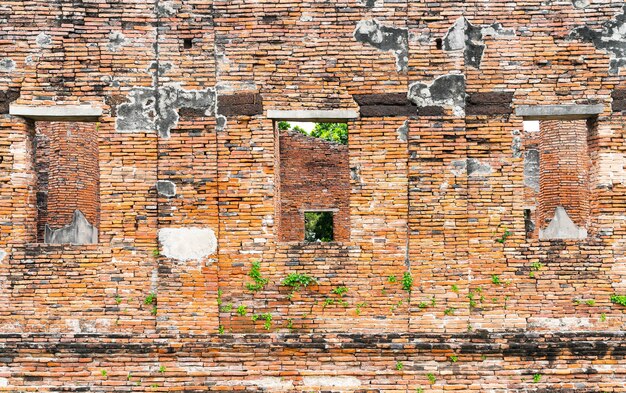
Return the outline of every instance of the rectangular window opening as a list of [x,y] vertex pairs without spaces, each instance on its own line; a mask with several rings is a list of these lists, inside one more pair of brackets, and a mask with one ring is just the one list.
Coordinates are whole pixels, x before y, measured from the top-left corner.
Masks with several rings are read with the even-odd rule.
[[349,240],[350,212],[350,172],[348,142],[348,123],[276,121],[275,127],[278,156],[277,161],[277,203],[278,219],[277,232],[279,241],[288,242],[341,242]]
[[305,241],[310,242],[330,242],[334,240],[333,217],[333,212],[327,211],[322,212],[304,212],[305,232]]

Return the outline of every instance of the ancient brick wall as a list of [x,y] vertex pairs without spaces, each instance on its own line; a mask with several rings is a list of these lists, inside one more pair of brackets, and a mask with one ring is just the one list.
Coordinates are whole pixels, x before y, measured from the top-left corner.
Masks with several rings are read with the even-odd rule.
[[[449,1],[445,2],[361,0],[317,1],[74,0],[61,2],[0,0],[0,253],[0,390],[11,391],[279,391],[387,392],[400,391],[626,391],[623,367],[625,310],[611,295],[626,295],[626,187],[624,5],[614,1]],[[281,242],[281,145],[269,111],[335,110],[356,115],[346,118],[351,138],[347,147],[349,231],[345,241],[328,243]],[[74,104],[99,109],[103,113],[85,120],[96,129],[99,173],[99,242],[91,245],[42,245],[38,239],[38,189],[59,177],[36,156],[47,144],[35,131],[42,119],[10,109],[23,106],[63,114],[45,121],[68,122]],[[525,132],[520,107],[597,106],[585,131],[588,165],[569,172],[588,170],[588,193],[558,193],[564,204],[581,206],[588,234],[580,239],[540,240],[540,207],[549,176],[539,133]],[[315,284],[298,289],[283,284],[292,272],[315,278]],[[575,125],[582,153],[582,118]],[[258,260],[260,277],[250,273]]]
[[280,194],[280,213],[278,229],[278,235],[279,241],[304,241],[305,236],[304,223],[304,212],[324,210],[333,211],[333,233],[335,241],[347,241],[350,237],[349,227],[350,223],[349,207],[350,195],[350,172],[347,146],[322,140],[318,138],[309,137],[293,131],[281,131],[280,136],[280,181],[278,185]]

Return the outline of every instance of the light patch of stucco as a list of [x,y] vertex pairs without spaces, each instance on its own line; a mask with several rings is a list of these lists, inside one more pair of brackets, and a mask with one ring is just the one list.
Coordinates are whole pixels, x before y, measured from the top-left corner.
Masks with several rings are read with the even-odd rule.
[[555,331],[568,330],[585,330],[593,326],[589,318],[567,317],[561,318],[529,318],[528,328],[537,328]]
[[209,228],[185,227],[183,228],[163,228],[159,230],[158,236],[161,247],[160,252],[163,256],[181,261],[198,260],[205,258],[215,253],[217,246],[217,240],[214,231]]
[[322,376],[307,376],[303,377],[303,385],[308,388],[310,387],[331,388],[353,389],[361,386],[361,382],[358,378],[351,376]]

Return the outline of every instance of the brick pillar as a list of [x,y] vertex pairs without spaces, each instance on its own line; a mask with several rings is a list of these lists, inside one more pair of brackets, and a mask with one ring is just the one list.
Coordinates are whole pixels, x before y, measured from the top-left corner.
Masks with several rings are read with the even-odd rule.
[[72,122],[37,122],[37,143],[36,164],[38,175],[39,229],[47,224],[54,229],[71,224],[74,210],[80,210],[92,225],[99,226],[99,183],[98,142],[97,127],[95,123]]
[[539,227],[543,229],[548,226],[548,221],[554,217],[556,206],[563,206],[574,223],[581,227],[586,227],[589,214],[589,177],[590,163],[587,138],[588,129],[586,120],[573,120],[569,121],[555,120],[548,120],[540,122],[540,184],[538,222]]

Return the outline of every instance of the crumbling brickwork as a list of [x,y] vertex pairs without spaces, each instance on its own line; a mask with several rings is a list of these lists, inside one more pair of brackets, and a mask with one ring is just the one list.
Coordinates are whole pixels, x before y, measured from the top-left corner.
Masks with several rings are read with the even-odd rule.
[[[394,392],[402,391],[567,392],[626,392],[626,373],[623,368],[625,309],[618,295],[626,295],[626,199],[624,3],[612,1],[423,1],[345,0],[336,1],[148,0],[0,1],[0,391],[81,392],[177,391]],[[313,244],[281,241],[281,152],[274,122],[309,116],[348,123],[347,171],[348,210],[345,241]],[[99,173],[98,204],[84,210],[100,227],[97,245],[41,245],[42,187],[62,178],[36,152],[51,148],[53,140],[37,134],[37,124],[78,122],[95,131],[94,139],[60,140],[64,171],[96,173],[86,163],[97,164]],[[589,161],[570,166],[568,176],[587,170],[587,185],[544,193],[551,160],[542,155],[541,133],[524,132],[523,120],[575,122],[577,151]],[[571,219],[586,226],[586,236],[553,240],[539,237],[541,200],[555,195],[583,209]],[[47,221],[60,219],[71,207],[69,202],[52,204],[48,194]],[[307,286],[287,285],[288,276],[314,280]],[[85,141],[92,160],[70,147]],[[277,111],[291,114],[284,118],[269,116]],[[51,205],[62,214],[51,216]]]

